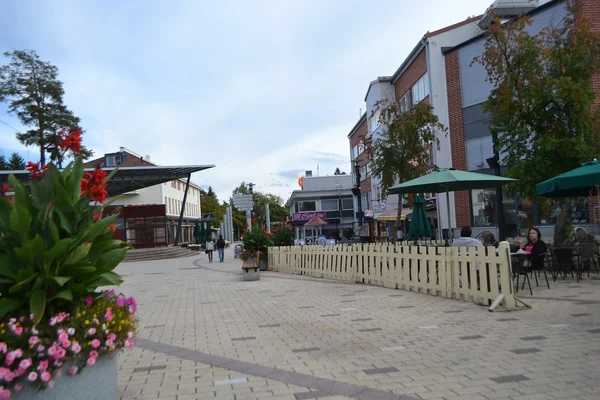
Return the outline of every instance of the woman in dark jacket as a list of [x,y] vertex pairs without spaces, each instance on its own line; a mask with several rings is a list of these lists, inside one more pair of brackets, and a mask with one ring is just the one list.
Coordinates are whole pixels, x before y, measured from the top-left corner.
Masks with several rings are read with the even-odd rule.
[[532,270],[533,269],[544,269],[544,257],[540,256],[546,252],[547,248],[546,244],[541,240],[541,234],[539,229],[534,227],[529,230],[529,239],[527,243],[524,248],[525,253],[526,252],[528,260],[530,260]]

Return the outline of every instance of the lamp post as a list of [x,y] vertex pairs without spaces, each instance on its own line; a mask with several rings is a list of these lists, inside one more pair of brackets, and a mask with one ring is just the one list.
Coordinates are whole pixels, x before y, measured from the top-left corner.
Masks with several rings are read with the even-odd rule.
[[[498,240],[501,241],[505,240],[506,234],[503,201],[503,193],[502,186],[496,186],[496,194],[498,210]],[[492,131],[493,149],[494,154],[492,158],[486,160],[489,166],[494,169],[494,175],[500,177],[501,175],[499,153],[497,142],[497,133]]]
[[357,207],[358,209],[356,213],[356,217],[358,222],[359,230],[361,226],[362,228],[363,221],[362,202],[361,198],[360,181],[361,176],[360,171],[360,166],[358,162],[359,161],[355,161],[354,170],[355,168],[355,186],[352,190],[353,195],[357,196]]

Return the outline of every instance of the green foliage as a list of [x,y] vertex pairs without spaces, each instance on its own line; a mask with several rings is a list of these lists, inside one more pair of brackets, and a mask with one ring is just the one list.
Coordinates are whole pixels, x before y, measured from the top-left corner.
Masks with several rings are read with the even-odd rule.
[[[511,185],[512,189],[524,196],[535,197],[535,185],[543,181],[570,170],[599,155],[600,111],[592,106],[596,95],[592,86],[592,76],[600,70],[600,35],[592,31],[589,21],[572,7],[569,15],[561,26],[544,28],[538,35],[531,35],[526,29],[532,22],[525,16],[511,22],[502,24],[500,20],[494,21],[487,31],[484,54],[473,61],[484,65],[488,75],[488,80],[494,87],[484,107],[493,114],[489,122],[490,131],[497,136],[497,145],[509,175],[520,180]],[[557,223],[555,240],[559,243],[565,235],[566,225]],[[563,204],[560,212],[568,213],[567,207]],[[558,218],[565,223],[567,218]]]
[[26,166],[26,163],[24,159],[18,153],[14,152],[15,153],[12,153],[10,158],[7,164],[7,169],[10,170],[25,170]]
[[272,239],[274,246],[289,246],[293,245],[294,241],[294,235],[292,229],[286,224],[281,225],[276,225],[273,230],[273,234]]
[[262,254],[266,254],[268,250],[268,247],[273,246],[273,241],[269,235],[264,228],[261,228],[258,224],[254,223],[251,230],[245,232],[243,238],[243,242],[245,250],[255,253],[260,251]]
[[334,175],[346,175],[346,172],[341,171],[339,167],[336,167],[335,172],[334,170]]
[[[62,156],[59,150],[58,129],[65,127],[74,130],[79,130],[79,120],[63,103],[63,97],[64,93],[63,84],[58,78],[58,70],[56,66],[41,60],[35,51],[29,50],[17,50],[3,54],[10,60],[8,64],[0,67],[0,101],[8,103],[8,112],[17,116],[23,125],[32,128],[26,132],[17,134],[18,140],[26,146],[37,146],[40,150],[40,164],[46,165],[45,152],[49,151],[53,161],[62,163]],[[83,146],[81,156],[86,158],[91,156],[91,151]]]
[[224,216],[226,207],[220,204],[218,198],[210,186],[208,194],[201,189],[201,210],[203,214],[209,213],[213,214],[211,215],[218,220],[213,224],[218,226],[220,222],[218,221],[222,221]]
[[101,213],[104,207],[94,208],[88,199],[81,195],[81,183],[83,176],[83,162],[80,158],[74,163],[70,164],[62,172],[51,163],[43,179],[31,182],[30,191],[12,175],[8,180],[15,193],[14,204],[0,197],[0,295],[0,318],[11,313],[22,315],[34,314],[37,323],[47,314],[54,315],[61,311],[72,312],[78,309],[88,296],[94,296],[97,287],[120,284],[122,280],[113,270],[123,260],[127,249],[121,241],[113,240],[111,228],[118,216],[95,219],[95,213]]
[[0,171],[4,170],[8,170],[8,163],[4,155],[2,154],[0,154]]

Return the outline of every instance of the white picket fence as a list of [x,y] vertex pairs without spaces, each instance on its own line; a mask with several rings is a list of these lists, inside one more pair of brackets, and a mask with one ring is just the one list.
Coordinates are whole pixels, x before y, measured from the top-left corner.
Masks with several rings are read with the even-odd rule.
[[362,244],[338,245],[334,247],[310,246],[269,247],[269,270],[348,282],[372,284],[389,288],[406,290],[481,304],[489,305],[503,295],[502,303],[503,309],[517,309],[517,300],[514,295],[511,267],[510,248],[508,242],[501,242],[498,249],[491,247],[473,247],[469,248],[434,246],[423,246],[388,244]]

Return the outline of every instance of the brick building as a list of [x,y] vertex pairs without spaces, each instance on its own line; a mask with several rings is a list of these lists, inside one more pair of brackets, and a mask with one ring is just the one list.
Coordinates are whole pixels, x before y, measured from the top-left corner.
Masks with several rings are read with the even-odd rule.
[[[452,165],[458,169],[493,174],[493,169],[489,168],[486,160],[493,157],[493,141],[486,122],[490,118],[490,114],[483,111],[483,104],[490,94],[491,86],[486,80],[487,75],[485,69],[479,64],[472,64],[473,58],[483,53],[485,40],[484,35],[480,34],[451,48],[443,49],[448,97],[449,135],[452,151]],[[529,200],[504,193],[502,201],[499,203],[494,189],[456,192],[454,198],[456,217],[456,226],[473,226],[475,235],[478,231],[489,230],[497,233],[497,207],[502,204],[506,221],[506,235],[513,236],[522,229],[533,224],[541,229],[544,236],[552,235],[557,213],[551,202],[543,208]],[[533,23],[526,29],[532,34],[539,33],[544,27],[560,24],[568,13],[568,0],[532,1],[528,13]],[[594,212],[598,213],[593,199],[582,199],[572,203],[572,223],[590,229],[594,229]],[[600,32],[600,0],[577,0],[586,16],[591,19],[594,29]],[[593,81],[595,91],[600,94],[600,74],[597,74]],[[519,15],[518,11],[504,14],[507,18]],[[496,7],[502,6],[503,1],[497,1]],[[596,96],[596,104],[600,104],[600,96]]]

